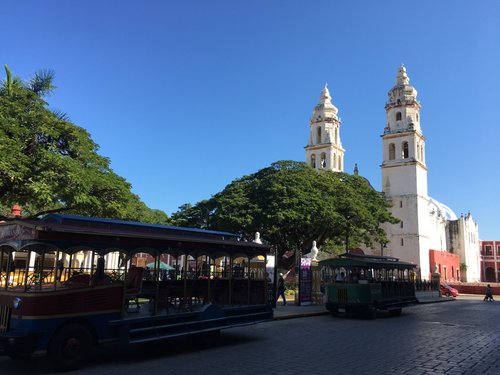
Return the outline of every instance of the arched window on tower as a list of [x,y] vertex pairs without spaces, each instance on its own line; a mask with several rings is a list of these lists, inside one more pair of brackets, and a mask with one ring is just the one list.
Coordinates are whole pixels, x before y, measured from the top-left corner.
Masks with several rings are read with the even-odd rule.
[[420,114],[416,113],[416,120],[418,123],[419,119],[419,115]]
[[320,144],[321,142],[321,127],[318,126],[317,129],[317,144]]
[[311,155],[311,167],[316,168],[316,157],[313,153],[313,155]]
[[337,164],[337,158],[336,154],[333,154],[333,168],[335,168]]
[[338,170],[341,171],[342,169],[342,160],[340,155],[339,154],[338,163]]
[[337,128],[335,128],[335,144],[336,144],[340,143],[338,141],[339,129]]
[[402,114],[401,112],[397,112],[396,115],[396,121],[401,121],[402,119]]
[[389,146],[389,160],[394,160],[395,158],[395,145],[394,143],[390,143]]
[[409,157],[409,149],[408,142],[403,142],[402,147],[402,158],[405,159]]
[[326,168],[326,155],[323,151],[323,153],[321,153],[320,165],[322,168]]

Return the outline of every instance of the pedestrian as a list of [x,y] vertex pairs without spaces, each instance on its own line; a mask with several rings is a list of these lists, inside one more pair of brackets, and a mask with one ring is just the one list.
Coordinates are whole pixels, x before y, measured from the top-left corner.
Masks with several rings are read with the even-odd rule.
[[494,301],[492,293],[492,289],[490,285],[491,284],[487,284],[486,290],[485,293],[484,301]]
[[61,281],[61,279],[64,269],[64,264],[63,259],[59,259],[56,264],[56,281]]
[[278,301],[280,296],[282,297],[283,301],[283,305],[286,306],[285,287],[285,283],[282,272],[281,274],[280,272],[279,276],[277,290],[278,294],[277,297],[277,301]]

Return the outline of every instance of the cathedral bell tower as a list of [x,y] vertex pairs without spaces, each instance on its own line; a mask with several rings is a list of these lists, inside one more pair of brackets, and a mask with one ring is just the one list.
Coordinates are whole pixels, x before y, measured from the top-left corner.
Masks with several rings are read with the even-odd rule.
[[389,241],[387,248],[384,252],[389,255],[420,265],[423,278],[428,274],[429,250],[437,245],[430,240],[433,231],[427,226],[429,199],[427,189],[427,168],[425,164],[425,139],[420,128],[420,103],[416,100],[417,92],[414,87],[410,85],[408,76],[403,65],[399,68],[396,78],[396,84],[388,93],[389,99],[385,106],[386,112],[386,126],[382,135],[383,159],[381,167],[382,175],[382,189],[386,198],[392,202],[391,213],[401,221],[397,224],[384,224]]
[[305,148],[306,152],[306,163],[312,167],[319,170],[329,170],[341,173],[344,169],[344,150],[341,145],[339,129],[341,121],[337,115],[338,109],[332,104],[330,93],[326,84],[320,95],[319,103],[315,107],[310,122],[310,131],[308,143]]
[[417,92],[411,84],[405,68],[402,64],[397,73],[396,84],[388,93],[389,99],[385,106],[386,112],[386,126],[382,137],[383,149],[382,176],[382,189],[387,197],[412,194],[420,196],[427,197],[427,169],[425,163],[425,139],[420,128],[420,103],[416,100]]

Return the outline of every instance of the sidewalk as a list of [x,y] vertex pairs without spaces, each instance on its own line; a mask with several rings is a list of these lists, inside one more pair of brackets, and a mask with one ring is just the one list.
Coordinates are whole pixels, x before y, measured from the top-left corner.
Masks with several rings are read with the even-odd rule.
[[[274,320],[279,320],[325,315],[331,314],[326,309],[324,305],[319,305],[299,306],[295,305],[294,300],[292,299],[287,300],[287,305],[283,306],[282,302],[279,302],[274,310]],[[420,304],[434,303],[454,301],[454,297],[439,296],[438,291],[430,291],[428,292],[417,292],[416,296]]]
[[415,293],[418,300],[420,304],[442,302],[453,301],[456,299],[452,297],[440,296],[440,295],[438,291],[421,291]]
[[280,301],[274,310],[274,319],[279,320],[297,318],[307,317],[330,314],[330,312],[326,309],[324,305],[295,306],[293,299],[289,301],[287,301],[287,305],[285,307]]

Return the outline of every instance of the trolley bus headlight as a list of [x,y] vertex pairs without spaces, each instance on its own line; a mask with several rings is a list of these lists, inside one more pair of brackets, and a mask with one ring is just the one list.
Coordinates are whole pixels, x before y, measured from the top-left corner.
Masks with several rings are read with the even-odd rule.
[[13,308],[15,309],[19,309],[21,305],[22,299],[19,297],[15,297],[13,301]]

